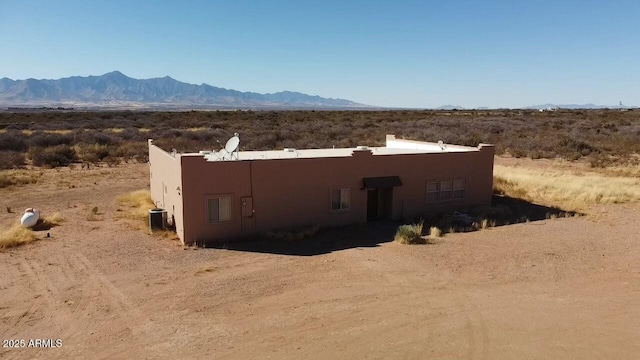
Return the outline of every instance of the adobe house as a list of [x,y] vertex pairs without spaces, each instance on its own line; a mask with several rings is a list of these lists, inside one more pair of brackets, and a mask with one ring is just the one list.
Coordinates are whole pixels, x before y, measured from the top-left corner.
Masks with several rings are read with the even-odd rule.
[[[473,147],[396,139],[394,135],[386,135],[386,147],[368,147],[324,149],[257,151],[231,151],[190,153],[168,153],[148,141],[152,199],[157,206],[167,210],[168,218],[173,219],[178,236],[186,244],[200,244],[237,238],[263,232],[300,226],[336,226],[385,219],[397,220],[422,216],[426,214],[491,204],[493,175],[494,145],[483,144]],[[238,138],[229,141],[237,148]]]

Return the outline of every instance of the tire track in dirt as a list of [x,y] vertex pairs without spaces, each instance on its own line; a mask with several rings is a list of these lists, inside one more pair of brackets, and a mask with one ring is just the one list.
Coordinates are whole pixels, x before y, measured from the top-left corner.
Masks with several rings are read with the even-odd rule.
[[[72,313],[82,312],[84,316],[87,311],[91,306],[95,306],[99,299],[100,294],[99,289],[96,283],[92,281],[87,281],[91,278],[85,265],[74,256],[71,253],[65,252],[64,256],[66,265],[68,266],[77,281],[78,282],[82,283],[80,299],[76,303]],[[83,276],[76,276],[79,272]]]
[[[25,257],[20,257],[16,267],[16,275],[31,291],[34,297],[29,299],[30,304],[27,310],[8,318],[3,326],[2,338],[10,338],[17,334],[45,331],[55,337],[68,339],[73,342],[82,342],[90,336],[86,331],[87,327],[72,327],[76,330],[68,330],[64,325],[67,321],[78,321],[85,317],[86,326],[90,326],[90,310],[102,306],[113,308],[116,319],[113,325],[115,329],[121,327],[133,333],[145,323],[139,311],[120,290],[81,253],[64,251],[46,259],[49,266],[60,265],[52,269],[45,269],[43,264]],[[79,299],[70,306],[66,300],[71,291],[79,291]],[[124,349],[119,347],[114,354],[126,355],[128,349],[132,349],[137,345],[126,345]],[[31,355],[41,354],[38,352]]]
[[[143,326],[150,320],[140,312],[124,293],[123,293],[99,270],[95,266],[86,256],[79,252],[69,252],[68,256],[75,259],[83,268],[90,280],[89,282],[94,290],[100,294],[99,299],[105,300],[110,304],[118,309],[117,316],[120,323],[135,337],[136,332],[145,332]],[[126,357],[131,350],[140,348],[144,344],[138,344],[131,342],[118,348],[107,352],[104,358]],[[150,347],[145,347],[148,353],[152,353],[157,357],[161,355],[154,349]]]
[[[18,264],[21,273],[26,275],[29,286],[35,294],[30,300],[31,305],[27,311],[16,317],[10,322],[10,326],[14,331],[14,333],[19,333],[26,328],[32,329],[49,320],[53,312],[52,310],[55,306],[55,302],[48,290],[43,285],[37,276],[35,271],[26,258],[21,257]],[[38,312],[43,312],[43,316],[38,316]]]
[[[46,293],[46,297],[48,305],[48,310],[45,314],[40,322],[35,327],[47,327],[52,320],[56,313],[60,313],[56,304],[60,301],[56,299],[59,297],[59,289],[55,287],[53,282],[48,277],[37,261],[32,261],[25,259],[25,263],[30,267],[30,271],[33,278]],[[54,326],[57,334],[60,330],[60,324],[54,321]]]
[[[4,271],[4,280],[13,279],[12,282],[3,288],[3,297],[12,298],[21,298],[24,294],[24,290],[31,289],[30,293],[35,292],[35,284],[31,282],[21,262],[9,264]],[[14,333],[16,326],[28,319],[29,316],[38,311],[42,303],[41,294],[36,294],[32,297],[26,299],[29,305],[26,311],[21,311],[15,314],[3,314],[1,319],[2,325],[0,329],[0,335],[4,339],[10,338]],[[11,308],[4,305],[0,308],[4,311]],[[12,296],[5,291],[9,291],[14,295]]]
[[[40,262],[25,257],[20,259],[21,267],[27,275],[29,282],[41,295],[40,307],[34,313],[41,310],[43,315],[35,318],[38,322],[32,323],[26,321],[18,325],[18,330],[25,333],[34,334],[38,337],[51,338],[61,338],[68,339],[80,334],[82,338],[87,338],[82,329],[71,333],[65,325],[68,321],[77,321],[77,313],[79,304],[88,297],[85,291],[81,291],[80,295],[81,299],[77,302],[75,307],[69,308],[67,304],[65,288],[70,284],[74,287],[77,283],[74,276],[69,276],[73,271],[74,266],[69,266],[67,270],[62,270],[62,267],[44,269]],[[56,254],[47,259],[47,265],[52,266],[60,264],[65,264],[67,257]],[[42,349],[34,349],[29,356],[38,357],[46,351]]]
[[68,253],[76,258],[81,265],[93,284],[97,285],[97,287],[103,290],[101,292],[108,301],[122,310],[126,312],[137,312],[137,309],[133,306],[125,295],[110,281],[98,270],[95,267],[84,255],[78,252]]
[[[470,360],[479,359],[488,359],[488,344],[489,344],[485,322],[482,316],[472,304],[472,311],[465,310],[464,314],[466,326],[465,325],[466,337],[468,346],[466,358]],[[466,307],[464,304],[462,307]]]

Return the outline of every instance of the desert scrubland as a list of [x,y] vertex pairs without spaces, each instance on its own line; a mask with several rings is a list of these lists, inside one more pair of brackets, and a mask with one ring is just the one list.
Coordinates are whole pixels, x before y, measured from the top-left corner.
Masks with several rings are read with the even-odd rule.
[[[0,248],[0,340],[61,339],[61,348],[0,348],[1,358],[215,358],[219,359],[434,358],[495,359],[531,358],[636,359],[640,353],[640,283],[640,193],[639,149],[640,111],[536,111],[497,111],[289,112],[205,112],[167,113],[105,112],[0,113],[0,145],[4,170],[0,171],[0,238],[29,237],[25,244]],[[321,230],[306,239],[230,244],[213,249],[184,248],[170,233],[150,234],[144,224],[145,194],[149,176],[145,161],[146,137],[152,137],[168,149],[191,150],[216,147],[235,131],[240,133],[243,149],[381,145],[387,132],[410,138],[476,145],[480,141],[498,145],[494,177],[496,206],[479,210],[488,222],[468,232],[445,228],[424,245],[405,245],[392,241],[400,223],[377,223]],[[38,207],[48,222],[32,232],[13,234],[9,231],[27,207]],[[431,227],[425,222],[425,237]]]

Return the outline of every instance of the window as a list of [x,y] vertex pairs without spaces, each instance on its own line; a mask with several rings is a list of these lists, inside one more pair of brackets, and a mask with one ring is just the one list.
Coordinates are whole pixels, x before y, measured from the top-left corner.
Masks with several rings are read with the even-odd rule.
[[339,189],[331,189],[331,211],[341,211],[350,209],[350,188],[341,188]]
[[215,197],[207,200],[208,216],[208,222],[211,223],[225,222],[231,220],[231,197]]
[[439,182],[428,182],[427,185],[427,202],[435,202],[439,200],[439,192],[440,186]]
[[427,186],[426,199],[428,203],[458,199],[463,199],[465,196],[465,190],[466,182],[462,179],[457,179],[455,180],[427,181]]
[[440,200],[450,200],[452,197],[452,181],[448,180],[450,181],[441,181],[440,184]]
[[465,180],[454,180],[453,183],[453,198],[456,199],[460,199],[464,198],[465,192],[465,184],[466,186]]

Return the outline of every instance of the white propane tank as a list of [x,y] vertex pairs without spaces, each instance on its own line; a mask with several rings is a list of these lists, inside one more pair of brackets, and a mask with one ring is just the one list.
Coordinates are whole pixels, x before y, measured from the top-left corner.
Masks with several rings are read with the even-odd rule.
[[27,228],[30,228],[36,225],[39,219],[39,210],[33,208],[29,208],[25,210],[25,212],[21,218],[21,225]]

